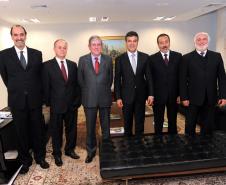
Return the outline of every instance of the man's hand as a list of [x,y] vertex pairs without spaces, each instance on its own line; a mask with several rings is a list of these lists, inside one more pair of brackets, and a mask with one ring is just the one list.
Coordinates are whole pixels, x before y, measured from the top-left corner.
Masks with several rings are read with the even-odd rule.
[[116,102],[118,107],[121,108],[123,107],[122,99],[118,99],[117,102]]
[[226,105],[226,99],[221,99],[218,101],[218,105],[221,107]]
[[148,96],[148,98],[146,102],[148,105],[152,106],[154,103],[154,97],[152,96]]
[[183,102],[182,100],[182,105],[186,107],[188,107],[190,103],[189,100],[184,100]]
[[178,96],[176,102],[178,104],[180,104],[180,96]]

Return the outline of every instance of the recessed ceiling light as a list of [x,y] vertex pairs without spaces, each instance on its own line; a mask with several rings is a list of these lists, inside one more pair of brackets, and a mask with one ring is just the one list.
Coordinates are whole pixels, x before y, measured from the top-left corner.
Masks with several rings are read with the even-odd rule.
[[168,6],[170,4],[166,2],[161,2],[156,4],[158,6]]
[[48,6],[45,4],[41,4],[37,5],[31,5],[30,7],[33,9],[43,8],[47,8]]
[[97,20],[97,18],[95,17],[89,17],[89,22],[96,22]]
[[163,20],[168,21],[169,21],[175,18],[177,16],[172,16],[174,17],[168,17]]
[[20,21],[23,23],[28,23],[30,21],[23,19]]
[[159,17],[161,16],[157,17],[154,19],[152,20],[157,21],[159,21],[163,19],[165,17],[163,16]]
[[101,18],[101,22],[108,22],[109,21],[109,17],[105,16]]
[[40,21],[36,18],[31,18],[30,21],[32,21],[34,23],[40,23]]
[[0,2],[8,2],[10,0],[0,0]]

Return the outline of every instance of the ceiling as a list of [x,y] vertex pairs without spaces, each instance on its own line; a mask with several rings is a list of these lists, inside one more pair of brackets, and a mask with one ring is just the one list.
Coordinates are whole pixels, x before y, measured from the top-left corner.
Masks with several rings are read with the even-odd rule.
[[220,9],[226,6],[226,0],[155,0],[7,0],[0,0],[0,19],[5,22],[12,24],[35,24],[30,21],[31,18],[37,18],[41,22],[37,24],[49,24],[72,23],[87,23],[90,16],[96,16],[98,23],[102,16],[109,16],[109,22],[152,22],[154,18],[159,16],[170,17],[177,16],[172,21],[185,21]]

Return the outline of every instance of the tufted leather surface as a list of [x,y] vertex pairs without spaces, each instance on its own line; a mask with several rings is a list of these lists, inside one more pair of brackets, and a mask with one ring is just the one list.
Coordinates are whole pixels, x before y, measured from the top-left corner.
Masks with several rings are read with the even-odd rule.
[[140,138],[131,137],[133,138],[116,137],[109,141],[102,141],[100,144],[100,173],[103,178],[117,178],[131,176],[176,172],[219,167],[226,166],[226,133],[220,132],[215,132],[212,137],[202,137],[198,135],[194,137],[187,137],[183,135],[172,136],[166,135],[159,137],[152,135],[147,135]]

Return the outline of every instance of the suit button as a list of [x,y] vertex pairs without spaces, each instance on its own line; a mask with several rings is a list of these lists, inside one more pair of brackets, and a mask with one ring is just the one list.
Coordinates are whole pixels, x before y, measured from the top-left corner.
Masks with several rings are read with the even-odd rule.
[[24,95],[27,95],[29,93],[26,91],[24,91]]

